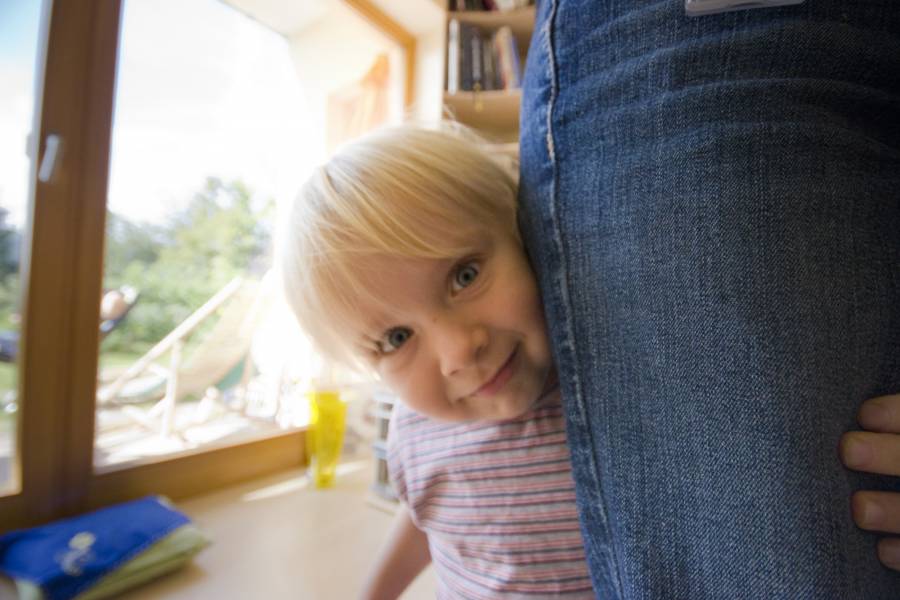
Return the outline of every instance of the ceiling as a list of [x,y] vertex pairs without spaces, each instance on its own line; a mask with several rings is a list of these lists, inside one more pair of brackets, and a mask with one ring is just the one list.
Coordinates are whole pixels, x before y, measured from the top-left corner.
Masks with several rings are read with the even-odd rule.
[[[275,31],[287,37],[292,37],[326,16],[332,6],[342,0],[223,0],[230,5]],[[375,6],[409,32],[417,36],[432,31],[443,23],[443,11],[436,0],[368,0]]]

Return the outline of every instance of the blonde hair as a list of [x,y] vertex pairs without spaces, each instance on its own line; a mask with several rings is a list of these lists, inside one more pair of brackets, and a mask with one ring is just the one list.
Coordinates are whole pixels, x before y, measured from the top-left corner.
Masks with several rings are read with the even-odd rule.
[[325,355],[347,365],[360,367],[359,354],[353,350],[354,340],[348,339],[359,302],[376,300],[358,276],[360,260],[374,256],[445,259],[458,255],[465,246],[460,229],[473,226],[499,228],[519,238],[516,223],[517,182],[512,161],[504,165],[502,157],[488,151],[483,141],[461,127],[433,130],[407,125],[382,129],[358,139],[340,150],[330,161],[315,170],[301,190],[290,211],[282,254],[284,284],[288,301],[301,326]]

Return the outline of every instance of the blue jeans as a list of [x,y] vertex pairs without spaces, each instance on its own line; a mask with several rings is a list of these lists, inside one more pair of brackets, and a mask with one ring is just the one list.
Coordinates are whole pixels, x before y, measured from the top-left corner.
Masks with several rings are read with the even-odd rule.
[[836,449],[841,433],[856,428],[855,413],[865,398],[900,390],[900,4],[896,1],[809,0],[800,6],[734,12],[699,18],[685,18],[682,1],[541,1],[527,65],[521,123],[521,227],[541,285],[564,397],[580,514],[597,597],[639,599],[763,598],[869,600],[900,598],[900,575],[883,567],[876,558],[876,535],[855,528],[848,508],[851,492],[861,489],[900,490],[897,478],[862,475],[841,467]]

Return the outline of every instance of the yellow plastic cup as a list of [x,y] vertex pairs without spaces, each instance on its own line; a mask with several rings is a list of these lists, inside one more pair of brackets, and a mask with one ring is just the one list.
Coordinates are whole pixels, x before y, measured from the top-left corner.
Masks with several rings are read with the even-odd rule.
[[310,458],[310,468],[315,488],[327,488],[333,485],[344,437],[346,414],[346,404],[340,398],[338,393],[333,391],[311,391],[306,394],[310,405],[310,425],[307,435],[307,452]]

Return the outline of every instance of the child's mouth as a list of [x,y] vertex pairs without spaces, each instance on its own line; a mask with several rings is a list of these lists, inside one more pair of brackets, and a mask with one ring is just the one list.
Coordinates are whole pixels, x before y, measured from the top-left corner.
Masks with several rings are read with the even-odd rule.
[[477,395],[490,397],[494,395],[507,383],[514,373],[514,360],[517,355],[518,349],[518,344],[508,358],[491,379],[476,390],[473,395]]

